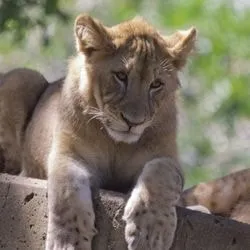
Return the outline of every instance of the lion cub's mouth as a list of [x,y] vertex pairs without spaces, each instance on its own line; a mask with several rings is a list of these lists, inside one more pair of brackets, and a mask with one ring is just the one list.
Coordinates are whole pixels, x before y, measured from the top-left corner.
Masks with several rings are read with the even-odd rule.
[[119,142],[132,143],[136,142],[140,139],[141,135],[140,134],[136,134],[129,131],[117,131],[113,129],[109,128],[106,128],[108,133],[115,141]]
[[137,132],[137,133],[132,130],[136,128],[129,128],[129,127],[122,129],[115,128],[115,127],[110,125],[104,124],[105,127],[108,133],[111,137],[113,139],[118,142],[131,143],[133,143],[137,142],[140,138],[142,134],[142,131],[141,133]]

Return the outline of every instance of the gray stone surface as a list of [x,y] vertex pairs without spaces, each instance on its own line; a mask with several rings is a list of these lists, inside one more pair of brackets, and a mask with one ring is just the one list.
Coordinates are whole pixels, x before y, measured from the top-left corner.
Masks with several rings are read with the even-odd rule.
[[36,250],[43,249],[46,236],[47,209],[46,188],[46,181],[24,178],[2,174],[0,177],[0,249],[11,250],[17,249],[22,250],[26,249]]
[[[0,249],[12,250],[16,249],[21,250],[37,250],[44,249],[44,245],[46,237],[47,209],[47,200],[46,181],[19,177],[2,174],[0,177]],[[178,208],[178,227],[174,244],[171,250],[246,250],[250,249],[250,225],[244,224],[224,218],[209,215],[181,208]],[[124,239],[124,224],[121,218],[126,198],[124,195],[112,192],[102,191],[95,196],[95,207],[97,212],[96,219],[97,226],[99,233],[93,243],[93,250],[126,250],[126,245]]]

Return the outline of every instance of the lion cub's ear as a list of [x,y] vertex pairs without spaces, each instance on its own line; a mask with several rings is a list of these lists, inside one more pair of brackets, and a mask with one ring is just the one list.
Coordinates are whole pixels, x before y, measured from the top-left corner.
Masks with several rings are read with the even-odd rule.
[[94,19],[88,15],[82,14],[76,18],[75,23],[74,29],[76,40],[76,47],[78,52],[82,52],[89,56],[95,51],[102,51],[100,50],[107,51],[107,52],[114,48],[111,37],[110,36],[106,27],[99,22],[99,21]]
[[182,31],[178,31],[172,35],[164,38],[167,44],[167,49],[169,53],[173,58],[173,62],[177,69],[179,69],[185,65],[187,58],[190,53],[194,48],[197,34],[197,30],[193,27],[188,30]]

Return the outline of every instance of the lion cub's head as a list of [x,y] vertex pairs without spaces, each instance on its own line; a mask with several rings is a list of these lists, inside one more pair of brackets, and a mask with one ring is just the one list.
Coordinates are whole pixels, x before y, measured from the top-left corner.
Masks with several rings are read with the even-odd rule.
[[146,128],[152,125],[154,120],[161,105],[178,87],[177,71],[184,65],[189,53],[193,48],[196,35],[196,31],[193,27],[189,31],[178,32],[168,37],[161,36],[156,30],[141,18],[136,18],[118,25],[110,28],[103,25],[98,21],[86,15],[80,15],[75,22],[75,34],[78,53],[78,63],[80,66],[80,72],[79,91],[83,99],[88,105],[88,112],[93,115],[93,119],[99,119],[103,124],[109,134],[114,140],[129,143],[135,142],[139,139]]

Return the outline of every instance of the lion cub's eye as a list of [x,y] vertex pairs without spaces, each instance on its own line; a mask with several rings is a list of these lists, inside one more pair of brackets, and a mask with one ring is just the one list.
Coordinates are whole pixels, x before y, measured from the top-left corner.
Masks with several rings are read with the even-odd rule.
[[163,87],[163,83],[158,79],[154,81],[153,81],[150,86],[150,89],[153,90],[157,90],[162,88]]
[[123,83],[127,83],[127,78],[128,78],[126,73],[121,71],[117,72],[113,72],[114,76],[116,80]]

